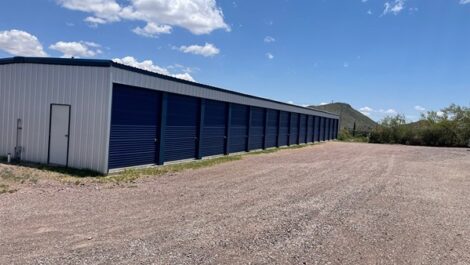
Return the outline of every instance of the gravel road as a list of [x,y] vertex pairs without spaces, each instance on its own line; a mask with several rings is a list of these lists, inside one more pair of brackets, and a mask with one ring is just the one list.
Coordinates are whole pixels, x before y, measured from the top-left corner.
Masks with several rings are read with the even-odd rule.
[[415,147],[330,142],[325,144],[267,154],[247,156],[240,160],[205,168],[138,180],[135,184],[113,187],[96,184],[78,186],[51,181],[42,182],[24,187],[17,192],[0,194],[0,264],[440,264],[470,264],[470,152],[466,149]]

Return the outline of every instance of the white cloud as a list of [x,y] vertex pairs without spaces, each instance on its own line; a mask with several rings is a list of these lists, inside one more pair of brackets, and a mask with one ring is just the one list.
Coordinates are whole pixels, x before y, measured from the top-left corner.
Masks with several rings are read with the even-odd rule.
[[460,0],[460,2],[458,3],[463,4],[469,4],[470,2],[470,0]]
[[373,109],[367,106],[363,107],[358,110],[363,114],[367,116],[370,116],[371,112],[373,112]]
[[165,75],[171,76],[182,79],[190,81],[195,81],[193,77],[188,73],[179,73],[173,74],[167,69],[154,64],[152,60],[147,60],[141,61],[139,62],[138,60],[131,56],[125,56],[127,57],[119,58],[114,58],[113,61],[117,63],[123,64],[149,71]]
[[56,43],[49,46],[50,49],[58,51],[62,53],[62,57],[66,58],[73,57],[93,57],[103,52],[99,49],[100,45],[93,42],[86,42],[82,41],[78,42],[68,42],[60,41]]
[[197,55],[201,55],[205,57],[211,57],[216,55],[220,53],[220,50],[212,44],[206,42],[204,46],[197,45],[183,46],[177,48],[180,52],[189,53]]
[[264,42],[267,43],[271,43],[276,41],[275,38],[274,38],[270,36],[266,36],[264,39]]
[[294,104],[294,102],[292,101],[287,101],[288,104]]
[[445,113],[441,111],[437,111],[437,113],[436,113],[438,117],[443,117]]
[[173,74],[172,76],[177,78],[189,81],[195,82],[194,78],[188,73],[182,73],[178,74]]
[[379,109],[377,110],[367,106],[363,107],[358,110],[363,114],[367,116],[371,116],[371,114],[387,115],[394,115],[398,113],[395,109],[389,108],[391,109]]
[[17,56],[34,56],[43,57],[48,55],[44,52],[43,47],[39,41],[36,36],[24,31],[14,29],[6,31],[0,31],[0,49],[10,54]]
[[92,26],[95,27],[99,24],[105,24],[109,22],[105,20],[100,18],[94,17],[87,17],[83,20]]
[[413,108],[417,111],[422,112],[423,112],[427,109],[421,106],[417,105]]
[[327,105],[329,103],[323,102],[322,103],[321,101],[320,106],[323,105]]
[[204,34],[208,34],[217,29],[223,29],[230,32],[230,28],[224,21],[223,11],[218,7],[215,0],[132,0],[117,2],[117,0],[57,0],[58,4],[67,9],[80,11],[88,13],[93,15],[86,17],[85,21],[93,25],[116,22],[122,20],[142,21],[147,23],[144,28],[135,28],[134,31],[138,34],[146,36],[153,36],[158,33],[169,33],[172,26],[176,26],[184,28],[197,35]]
[[267,58],[271,60],[274,59],[274,55],[268,52],[268,53],[265,54]]
[[405,5],[405,0],[393,0],[395,1],[386,2],[384,5],[384,10],[382,15],[392,14],[397,15],[404,9]]
[[349,67],[349,63],[348,62],[344,62],[343,65],[344,68],[348,68]]
[[368,15],[372,15],[373,14],[372,10],[369,9],[367,12]]
[[139,27],[133,28],[133,32],[139,35],[146,37],[155,37],[160,34],[170,34],[172,30],[172,27],[167,25],[159,25],[152,22],[150,22],[143,28]]
[[380,112],[383,112],[381,113],[390,114],[397,114],[397,111],[393,109],[388,109]]
[[95,16],[90,16],[85,19],[85,21],[94,24],[102,24],[119,21],[120,17],[119,13],[120,13],[122,9],[120,5],[114,0],[57,0],[58,4],[67,9],[80,11],[88,13],[91,13]]

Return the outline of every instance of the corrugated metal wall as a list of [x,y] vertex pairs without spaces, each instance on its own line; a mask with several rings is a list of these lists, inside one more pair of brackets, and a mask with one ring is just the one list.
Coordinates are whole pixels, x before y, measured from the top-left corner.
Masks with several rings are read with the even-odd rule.
[[108,113],[111,87],[110,76],[110,69],[103,67],[24,64],[6,64],[0,66],[0,157],[13,152],[16,144],[16,119],[22,119],[22,128],[21,144],[24,148],[22,155],[23,160],[47,164],[49,128],[50,103],[71,104],[71,110],[69,154],[69,167],[84,168],[105,172],[107,168],[107,146],[109,117]]

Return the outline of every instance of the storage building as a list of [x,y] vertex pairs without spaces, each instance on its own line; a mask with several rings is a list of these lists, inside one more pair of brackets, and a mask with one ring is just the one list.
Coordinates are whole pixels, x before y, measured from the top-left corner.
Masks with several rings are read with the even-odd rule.
[[240,93],[171,77],[104,60],[15,57],[0,60],[0,156],[10,156],[26,161],[92,170],[106,174],[112,170],[145,165],[160,165],[167,162],[262,149],[336,139],[338,131],[338,116],[334,114]]

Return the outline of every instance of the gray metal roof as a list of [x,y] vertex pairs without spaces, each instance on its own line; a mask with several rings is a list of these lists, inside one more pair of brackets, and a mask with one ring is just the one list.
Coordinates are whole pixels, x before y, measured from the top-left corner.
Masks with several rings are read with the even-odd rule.
[[[315,115],[325,116],[331,118],[336,118],[340,117],[336,114],[316,109],[308,108],[296,105],[251,95],[204,84],[189,81],[137,68],[117,63],[111,60],[93,59],[56,58],[30,57],[13,57],[9,58],[0,59],[0,65],[5,64],[15,64],[20,63],[43,64],[62,65],[79,66],[107,67],[119,69],[147,76],[155,77],[169,81],[187,85],[192,88],[197,87],[212,91],[214,95],[230,95],[230,97],[224,97],[226,101],[246,104],[252,104],[264,107],[278,108],[283,110]],[[242,97],[246,100],[241,101]],[[265,104],[260,103],[265,102]]]

